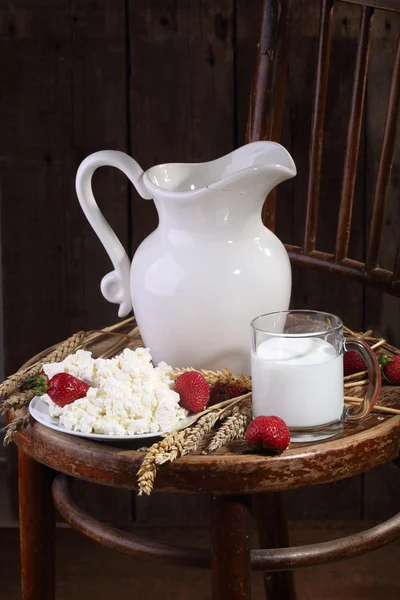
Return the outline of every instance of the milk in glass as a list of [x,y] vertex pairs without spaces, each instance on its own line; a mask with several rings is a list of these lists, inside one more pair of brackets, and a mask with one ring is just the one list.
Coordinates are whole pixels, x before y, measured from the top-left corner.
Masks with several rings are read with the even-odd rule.
[[252,351],[253,416],[274,415],[281,417],[289,427],[305,428],[326,424],[340,419],[344,406],[343,371],[343,355],[337,353],[334,347],[323,339],[308,337],[271,337],[260,344],[256,352]]

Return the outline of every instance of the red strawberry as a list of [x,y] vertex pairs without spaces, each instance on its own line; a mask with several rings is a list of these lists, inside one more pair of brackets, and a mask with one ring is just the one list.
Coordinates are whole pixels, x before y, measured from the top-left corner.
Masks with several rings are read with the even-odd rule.
[[378,357],[379,363],[381,367],[383,375],[388,382],[395,385],[400,385],[400,356],[390,356],[383,354]]
[[188,371],[177,377],[174,389],[180,396],[180,405],[184,408],[195,413],[200,412],[206,408],[210,398],[210,387],[205,378],[200,372],[194,371]]
[[49,380],[49,386],[47,392],[54,403],[62,407],[73,402],[78,399],[85,397],[90,387],[86,383],[67,373],[58,373]]
[[213,385],[212,384],[210,391],[210,400],[209,398],[208,406],[212,406],[221,402],[225,401],[227,398],[225,394],[225,387],[222,383],[218,383]]
[[354,350],[350,350],[345,352],[344,357],[344,376],[350,375],[366,370],[366,366],[364,361],[360,354]]
[[37,377],[30,379],[25,382],[25,386],[34,390],[37,395],[42,395],[46,393],[50,396],[51,400],[56,404],[61,407],[71,403],[78,399],[85,397],[90,387],[86,383],[75,377],[67,373],[60,373],[55,375],[49,380],[46,375],[41,375]]
[[290,434],[286,423],[280,418],[276,416],[258,416],[248,425],[245,436],[246,441],[249,446],[254,449],[265,449],[277,454],[280,454],[288,448],[290,440]]
[[226,394],[228,399],[232,399],[242,395],[246,393],[245,389],[239,385],[232,384],[228,384],[226,387]]

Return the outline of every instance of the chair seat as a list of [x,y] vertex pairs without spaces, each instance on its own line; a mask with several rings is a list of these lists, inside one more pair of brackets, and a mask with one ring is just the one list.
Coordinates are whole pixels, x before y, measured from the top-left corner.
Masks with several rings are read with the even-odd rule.
[[[250,454],[244,442],[235,442],[211,455],[191,455],[161,466],[156,478],[155,487],[159,491],[205,494],[248,494],[272,491],[281,491],[339,480],[356,475],[397,458],[400,440],[400,417],[375,412],[356,424],[346,424],[341,435],[323,442],[293,444],[280,456],[269,457],[264,455]],[[16,444],[28,455],[58,472],[101,484],[130,489],[137,489],[136,475],[145,453],[137,451],[144,441],[114,444],[91,441],[55,431],[36,422],[15,437]],[[379,398],[378,405],[400,409],[400,387],[384,385]],[[99,356],[115,344],[115,338],[109,338],[89,347],[94,356]],[[127,339],[127,345],[133,349],[143,345],[140,334],[136,333]],[[23,366],[28,366],[38,359],[36,355]],[[352,388],[359,395],[360,388]],[[11,419],[16,415],[10,414]]]
[[[234,442],[212,455],[195,455],[182,458],[171,464],[161,466],[156,479],[156,489],[171,492],[210,494],[237,494],[286,490],[338,480],[359,474],[398,457],[400,434],[400,416],[389,416],[373,413],[357,425],[346,425],[342,435],[325,442],[294,444],[280,456],[271,457],[249,453],[244,442]],[[17,436],[15,441],[21,449],[36,460],[60,472],[97,483],[131,489],[136,489],[136,473],[145,455],[128,442],[114,445],[90,441],[54,431],[36,422]],[[400,408],[400,393],[394,388],[384,388],[378,403]]]

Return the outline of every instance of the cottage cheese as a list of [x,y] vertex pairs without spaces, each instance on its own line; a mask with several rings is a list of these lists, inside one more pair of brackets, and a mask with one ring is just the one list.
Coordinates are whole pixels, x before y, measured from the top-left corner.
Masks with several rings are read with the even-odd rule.
[[173,382],[171,378],[172,368],[165,363],[161,363],[156,367],[152,366],[150,351],[144,348],[139,348],[134,351],[126,348],[119,356],[111,359],[93,358],[91,352],[80,350],[58,363],[45,364],[43,370],[49,378],[61,372],[69,373],[87,383],[90,387],[86,396],[62,408],[56,405],[46,393],[42,398],[49,406],[50,417],[59,417],[59,422],[67,429],[79,432],[113,435],[125,435],[151,433],[172,429],[179,421],[187,416],[187,411],[179,406],[179,395],[171,389]]

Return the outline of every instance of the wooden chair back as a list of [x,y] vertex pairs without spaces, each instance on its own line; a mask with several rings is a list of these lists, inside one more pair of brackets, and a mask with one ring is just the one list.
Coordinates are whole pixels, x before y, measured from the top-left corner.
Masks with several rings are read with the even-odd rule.
[[[392,270],[379,267],[379,252],[381,246],[392,166],[396,144],[396,137],[400,106],[400,36],[398,40],[389,94],[368,238],[364,261],[354,260],[348,255],[355,188],[371,41],[373,15],[376,10],[400,11],[400,0],[321,0],[321,7],[318,46],[309,151],[309,164],[306,215],[302,245],[286,245],[292,262],[299,265],[342,275],[371,285],[396,296],[400,296],[400,231],[393,242],[398,245]],[[360,5],[360,27],[350,109],[343,174],[334,253],[323,252],[316,247],[324,125],[326,103],[334,1]],[[261,15],[254,76],[251,93],[247,135],[248,142],[265,139],[280,141],[283,113],[288,55],[288,42],[290,33],[291,11],[296,10],[296,3],[289,0],[261,0]],[[273,231],[275,224],[275,192],[268,197],[263,210],[264,223]]]

